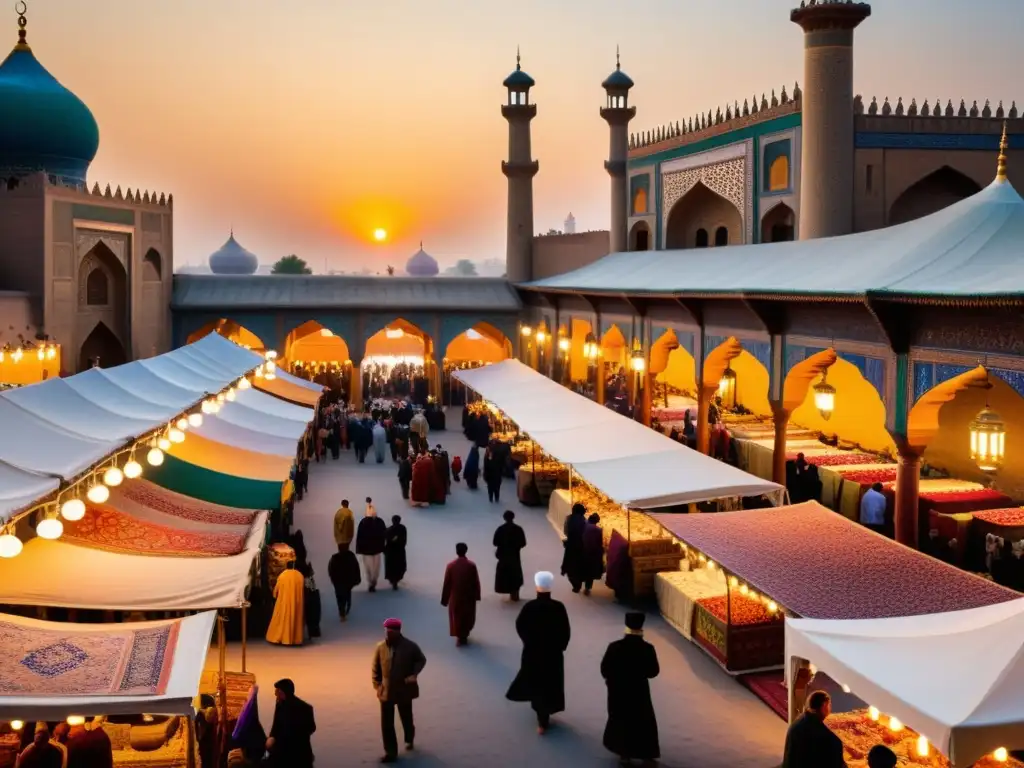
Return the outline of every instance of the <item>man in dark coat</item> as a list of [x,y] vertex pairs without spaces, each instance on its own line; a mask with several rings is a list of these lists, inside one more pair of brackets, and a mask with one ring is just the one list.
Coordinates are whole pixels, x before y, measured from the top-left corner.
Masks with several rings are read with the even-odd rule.
[[378,517],[371,500],[367,496],[367,504],[366,513],[357,526],[356,537],[356,555],[361,555],[368,582],[368,592],[375,592],[380,573],[381,559],[385,548],[387,526],[385,522]]
[[571,513],[566,519],[563,525],[564,543],[564,550],[561,573],[567,577],[574,593],[580,592],[585,578],[585,567],[583,537],[587,523],[585,506],[580,503],[575,503],[572,508]]
[[488,492],[488,500],[493,503],[500,501],[500,493],[503,476],[503,467],[498,456],[497,447],[492,445],[488,447],[485,453],[483,461],[483,476]]
[[68,752],[68,768],[113,768],[112,744],[109,737],[98,722],[94,722],[91,729],[87,729],[84,723],[75,725],[70,728],[66,745]]
[[380,762],[391,763],[397,760],[398,746],[394,720],[396,707],[402,723],[407,751],[414,748],[415,731],[412,702],[419,696],[418,676],[426,665],[425,657],[418,645],[402,635],[402,622],[392,617],[384,622],[385,640],[378,644],[375,650],[372,665],[372,683],[380,704],[382,737],[385,753]]
[[782,768],[846,768],[842,741],[824,722],[831,712],[831,700],[828,693],[820,689],[810,694],[805,711],[790,726],[786,736]]
[[392,525],[387,528],[386,534],[384,556],[384,574],[385,580],[392,584],[393,590],[397,590],[399,584],[403,579],[407,569],[406,547],[407,543],[407,529],[401,522],[401,516],[393,514]]
[[513,522],[516,515],[510,510],[504,513],[504,524],[496,529],[492,542],[497,560],[495,575],[495,592],[499,594],[509,594],[513,602],[519,601],[519,593],[524,581],[521,559],[521,550],[527,545],[523,529]]
[[550,716],[564,710],[564,653],[570,641],[570,626],[567,611],[562,603],[553,599],[550,592],[555,578],[550,572],[540,572],[535,575],[537,597],[524,605],[516,621],[517,632],[523,643],[520,669],[505,697],[512,701],[529,702],[537,715],[538,733],[544,734],[550,726]]
[[660,757],[660,752],[657,723],[650,692],[649,680],[657,676],[660,671],[655,647],[643,639],[644,614],[639,612],[626,613],[626,636],[609,644],[601,663],[601,672],[608,689],[607,700],[608,718],[603,737],[604,746],[626,763],[633,759],[653,761]]
[[269,765],[282,768],[312,768],[314,760],[310,739],[316,728],[313,707],[296,696],[294,683],[289,679],[282,679],[274,684],[276,704],[272,727],[266,745],[269,756]]
[[65,751],[50,740],[50,733],[47,724],[39,721],[36,726],[32,743],[25,747],[17,759],[17,766],[27,768],[62,768],[65,762]]
[[478,488],[478,480],[480,473],[480,458],[478,445],[473,444],[468,452],[464,470],[464,475],[468,489],[475,490]]
[[410,487],[413,477],[412,463],[407,454],[400,458],[397,476],[399,481],[402,497],[404,500],[408,500],[410,495]]
[[588,517],[582,536],[584,594],[590,595],[593,583],[600,580],[604,573],[604,549],[603,530],[600,525],[600,517],[596,512]]
[[476,604],[481,598],[481,587],[476,564],[467,558],[468,546],[461,542],[456,545],[456,559],[446,565],[441,597],[441,604],[448,608],[450,631],[450,636],[457,638],[457,646],[465,646],[468,642],[468,637],[475,624],[476,612]]
[[337,544],[339,550],[330,558],[328,566],[328,574],[334,588],[341,622],[345,622],[351,609],[351,602],[352,590],[361,583],[361,574],[359,564],[355,554],[351,551],[348,543]]

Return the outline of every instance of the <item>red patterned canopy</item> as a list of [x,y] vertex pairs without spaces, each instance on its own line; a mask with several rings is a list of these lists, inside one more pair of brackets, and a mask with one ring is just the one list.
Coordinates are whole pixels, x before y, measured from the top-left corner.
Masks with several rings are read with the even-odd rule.
[[919,615],[969,609],[1016,599],[1019,594],[887,539],[812,501],[787,507],[708,514],[655,513],[651,516],[676,536],[800,617],[821,619],[864,619]]

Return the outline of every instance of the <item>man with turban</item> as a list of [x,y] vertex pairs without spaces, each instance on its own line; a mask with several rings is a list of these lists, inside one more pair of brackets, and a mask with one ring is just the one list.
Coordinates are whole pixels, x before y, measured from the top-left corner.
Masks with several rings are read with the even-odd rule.
[[396,618],[389,618],[384,623],[385,639],[376,646],[372,663],[372,683],[380,703],[382,737],[385,753],[381,760],[384,764],[397,761],[398,745],[394,719],[396,707],[402,723],[406,749],[411,751],[414,747],[415,731],[412,702],[419,696],[418,677],[426,663],[426,658],[417,644],[402,635],[402,622]]
[[272,726],[266,745],[269,756],[269,765],[275,768],[312,768],[314,759],[311,743],[311,736],[316,730],[313,707],[295,695],[295,686],[291,679],[282,679],[274,684],[276,704]]
[[609,644],[601,663],[601,673],[607,685],[607,703],[608,717],[603,738],[604,746],[627,764],[633,759],[653,761],[660,757],[657,723],[650,692],[649,680],[657,676],[660,670],[655,648],[643,638],[644,613],[630,612],[625,617],[626,633],[624,637]]
[[505,695],[510,701],[529,702],[537,715],[538,733],[544,734],[550,726],[550,716],[564,710],[564,653],[570,641],[570,624],[565,606],[550,596],[555,577],[548,571],[535,574],[537,597],[524,605],[516,621],[516,630],[523,643],[520,670]]

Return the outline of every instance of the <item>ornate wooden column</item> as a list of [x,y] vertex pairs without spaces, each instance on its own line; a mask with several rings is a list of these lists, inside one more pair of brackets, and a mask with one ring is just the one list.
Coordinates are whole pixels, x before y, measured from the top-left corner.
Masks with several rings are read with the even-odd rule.
[[701,385],[698,388],[698,415],[696,427],[697,446],[697,450],[705,454],[709,454],[710,441],[709,418],[709,407],[717,390],[715,387],[708,387]]
[[605,405],[605,385],[604,368],[601,356],[599,354],[595,360],[595,401],[601,405]]
[[921,459],[921,452],[903,441],[897,439],[898,457],[897,475],[895,491],[894,528],[896,541],[912,548],[918,548],[919,517],[919,490]]
[[773,403],[772,405],[773,415],[774,437],[773,450],[772,481],[782,486],[786,486],[787,428],[791,413],[785,408]]

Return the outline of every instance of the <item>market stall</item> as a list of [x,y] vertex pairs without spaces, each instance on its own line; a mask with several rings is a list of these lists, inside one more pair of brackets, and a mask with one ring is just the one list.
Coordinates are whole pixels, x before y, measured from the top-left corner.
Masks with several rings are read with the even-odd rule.
[[880,737],[911,764],[965,768],[972,765],[991,766],[1008,764],[1007,750],[1024,748],[1024,701],[1019,694],[1024,680],[1024,600],[1019,598],[990,605],[934,614],[855,620],[787,619],[784,633],[792,714],[800,709],[800,671],[808,662],[844,685],[871,708],[834,716],[827,722],[844,740],[850,765],[861,765],[872,738]]
[[[688,594],[694,615],[682,616],[672,613],[680,606],[689,611],[688,603],[663,601],[659,606],[676,626],[692,623],[696,641],[732,673],[782,665],[783,629],[779,619],[783,614],[822,619],[872,619],[945,612],[1016,600],[1015,592],[896,543],[831,512],[814,501],[798,505],[707,515],[650,514],[652,518],[687,546],[686,568],[721,573],[729,605],[701,603],[706,597]],[[756,642],[740,648],[730,642],[736,624],[746,628],[759,627],[767,630]],[[663,597],[668,589],[687,589],[686,585],[662,583],[657,588]]]

